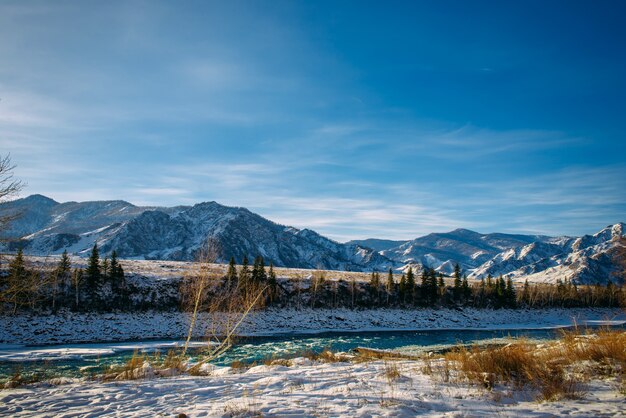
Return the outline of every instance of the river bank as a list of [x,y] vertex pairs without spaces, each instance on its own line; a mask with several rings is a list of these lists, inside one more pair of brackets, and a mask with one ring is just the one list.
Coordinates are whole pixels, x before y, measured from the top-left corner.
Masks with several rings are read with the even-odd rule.
[[[495,310],[485,309],[461,308],[455,309],[387,309],[365,310],[331,309],[270,309],[254,312],[245,319],[239,330],[239,334],[251,336],[313,333],[405,330],[410,331],[444,329],[534,329],[563,327],[575,325],[597,325],[603,323],[626,323],[626,315],[621,309],[595,308],[573,309],[505,309]],[[190,315],[186,313],[149,311],[130,313],[82,313],[66,312],[54,315],[32,315],[0,316],[0,344],[33,345],[168,339],[177,339],[185,336],[189,327]],[[212,326],[211,315],[201,313],[198,318],[194,334],[195,338],[202,338],[210,333]]]

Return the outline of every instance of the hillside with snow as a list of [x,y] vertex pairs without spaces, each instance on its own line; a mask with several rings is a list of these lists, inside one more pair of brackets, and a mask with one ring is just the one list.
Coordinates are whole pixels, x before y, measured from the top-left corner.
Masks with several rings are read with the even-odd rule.
[[382,270],[395,267],[396,263],[373,250],[356,244],[342,244],[324,237],[311,230],[282,226],[251,212],[245,208],[227,207],[214,202],[205,202],[194,205],[169,208],[157,207],[139,207],[123,201],[76,202],[60,203],[38,194],[0,205],[0,213],[19,213],[20,217],[13,222],[2,238],[13,240],[3,248],[10,251],[22,246],[26,253],[36,255],[59,254],[65,250],[75,255],[86,255],[96,242],[105,254],[115,249],[121,258],[176,260],[193,260],[201,247],[206,243],[207,237],[213,237],[219,242],[221,249],[220,261],[226,262],[232,257],[239,261],[245,256],[251,260],[259,254],[277,266],[355,271]]
[[353,271],[385,271],[391,267],[398,272],[410,266],[432,268],[445,274],[451,274],[457,262],[470,278],[505,275],[517,280],[543,281],[570,280],[579,283],[605,283],[609,280],[620,282],[623,278],[615,276],[616,268],[613,252],[626,231],[624,223],[611,225],[595,234],[578,237],[555,237],[499,233],[483,234],[465,229],[458,229],[445,233],[434,233],[408,241],[370,239],[338,243],[311,230],[279,225],[244,208],[223,206],[215,202],[204,202],[192,206],[164,207],[140,207],[124,201],[70,202],[59,203],[39,194],[0,205],[0,214],[19,213],[20,217],[12,223],[0,238],[10,239],[2,246],[3,251],[15,251],[19,246],[32,255],[59,254],[65,250],[75,255],[86,256],[96,241],[105,254],[115,249],[122,258],[133,259],[192,261],[208,237],[216,238],[221,247],[220,262],[227,262],[232,255],[238,262],[245,256],[251,260],[258,255],[282,267]]

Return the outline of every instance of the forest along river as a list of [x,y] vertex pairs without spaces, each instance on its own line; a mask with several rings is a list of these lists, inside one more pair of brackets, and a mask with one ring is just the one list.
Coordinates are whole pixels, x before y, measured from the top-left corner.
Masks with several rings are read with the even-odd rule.
[[[507,339],[524,337],[530,340],[549,340],[558,336],[562,329],[511,329],[507,330],[446,330],[331,333],[300,335],[284,335],[268,337],[249,337],[240,339],[236,345],[213,363],[220,366],[230,365],[234,360],[247,363],[260,362],[266,359],[292,357],[307,352],[319,353],[327,348],[333,351],[348,352],[358,347],[392,350],[412,354],[443,350],[457,344],[475,344],[504,343]],[[26,378],[36,375],[42,380],[60,376],[69,377],[90,376],[104,372],[112,365],[122,365],[130,359],[135,351],[152,355],[158,350],[163,357],[170,349],[180,349],[184,341],[136,341],[125,343],[105,343],[38,346],[22,346],[0,345],[0,385],[4,383],[17,373]],[[190,352],[192,357],[201,356],[202,349],[206,347],[206,343],[195,341]],[[626,329],[624,324],[612,328]]]

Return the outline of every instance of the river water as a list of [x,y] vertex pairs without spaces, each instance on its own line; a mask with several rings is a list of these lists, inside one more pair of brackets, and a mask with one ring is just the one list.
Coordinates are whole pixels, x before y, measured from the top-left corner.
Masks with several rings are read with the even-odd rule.
[[[213,363],[220,366],[229,365],[234,361],[241,361],[246,363],[259,362],[269,358],[293,357],[306,352],[320,352],[327,348],[333,351],[349,352],[357,347],[363,347],[377,349],[391,349],[413,354],[444,349],[456,344],[480,344],[501,342],[505,339],[514,338],[527,338],[531,340],[549,340],[558,336],[562,329],[510,329],[508,330],[448,330],[329,333],[310,335],[284,335],[268,337],[251,337],[240,339],[233,348]],[[26,378],[35,374],[48,378],[60,376],[73,377],[87,376],[103,372],[112,365],[122,364],[132,357],[134,351],[153,354],[156,350],[163,354],[182,345],[181,341],[138,341],[125,343],[78,344],[28,347],[18,346],[0,346],[0,384],[18,372]],[[191,352],[193,356],[201,356],[202,350],[207,344],[196,341]]]

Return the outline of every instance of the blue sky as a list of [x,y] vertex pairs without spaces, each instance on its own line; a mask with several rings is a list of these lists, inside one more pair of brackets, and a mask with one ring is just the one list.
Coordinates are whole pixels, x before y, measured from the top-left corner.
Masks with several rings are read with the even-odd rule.
[[228,205],[245,207],[282,224],[311,228],[338,240],[372,237],[408,239],[428,233],[463,227],[485,232],[514,232],[574,235],[593,232],[609,224],[626,220],[626,24],[626,3],[605,1],[437,2],[260,1],[242,2],[140,2],[45,2],[1,1],[0,6],[0,154],[11,153],[18,177],[29,183],[23,194],[42,193],[60,201],[122,199],[141,205],[177,205],[213,200]]

